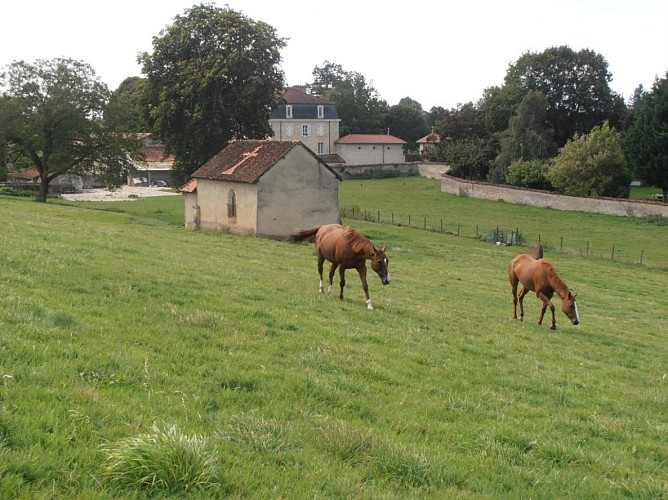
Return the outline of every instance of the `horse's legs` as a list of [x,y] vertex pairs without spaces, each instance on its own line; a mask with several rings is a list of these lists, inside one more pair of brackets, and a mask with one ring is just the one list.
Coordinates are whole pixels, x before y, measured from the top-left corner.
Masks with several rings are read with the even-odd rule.
[[319,286],[319,293],[324,295],[323,277],[324,257],[320,255],[318,255],[318,270],[320,279]]
[[514,312],[513,319],[517,320],[517,305],[518,301],[517,292],[518,282],[516,278],[511,277],[511,284],[513,300]]
[[340,280],[340,294],[339,296],[340,300],[344,300],[344,296],[343,292],[345,284],[345,269],[342,265],[339,270]]
[[329,280],[328,295],[331,296],[333,295],[333,278],[335,273],[338,266],[338,264],[336,263],[332,263],[329,273]]
[[370,310],[373,310],[373,308],[368,289],[369,289],[367,281],[367,271],[366,266],[358,267],[358,271],[365,295],[367,308]]
[[523,285],[519,295],[520,315],[520,320],[523,321],[524,313],[523,301],[525,296],[526,296],[529,291],[530,290],[525,287]]
[[538,325],[542,325],[543,318],[548,306],[550,309],[552,318],[551,329],[554,330],[556,329],[555,311],[555,307],[549,299],[544,295],[540,293],[539,297],[543,303],[539,320]]

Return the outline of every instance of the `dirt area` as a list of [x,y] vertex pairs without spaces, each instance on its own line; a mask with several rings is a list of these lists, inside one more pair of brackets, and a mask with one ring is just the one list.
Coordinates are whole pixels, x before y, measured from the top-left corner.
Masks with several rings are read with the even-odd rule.
[[76,201],[124,201],[149,197],[160,196],[179,195],[181,194],[169,188],[155,187],[121,186],[118,190],[112,191],[105,189],[88,189],[72,194],[63,194],[62,198],[67,200]]

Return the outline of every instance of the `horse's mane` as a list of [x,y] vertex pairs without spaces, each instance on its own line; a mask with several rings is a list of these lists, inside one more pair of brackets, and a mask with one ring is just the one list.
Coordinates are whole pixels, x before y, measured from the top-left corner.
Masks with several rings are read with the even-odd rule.
[[561,297],[567,297],[570,291],[568,287],[564,282],[559,276],[551,265],[549,265],[547,273],[548,281],[553,290]]
[[370,255],[375,248],[368,238],[367,238],[360,233],[353,229],[349,228],[346,235],[346,239],[348,243],[351,247],[355,253],[361,253],[363,252]]

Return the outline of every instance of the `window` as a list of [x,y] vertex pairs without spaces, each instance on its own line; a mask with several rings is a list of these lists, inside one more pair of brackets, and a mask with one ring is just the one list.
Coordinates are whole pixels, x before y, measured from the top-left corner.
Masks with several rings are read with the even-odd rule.
[[286,118],[292,118],[293,116],[293,109],[291,105],[286,105]]
[[317,127],[317,135],[321,137],[324,136],[324,126],[321,124],[320,123]]
[[293,127],[292,125],[288,125],[286,131],[287,129],[287,135],[288,137],[292,137],[294,135],[293,131]]
[[320,155],[324,154],[324,143],[322,142],[318,142],[318,153],[316,153]]
[[302,136],[307,137],[310,135],[309,130],[309,125],[302,125]]
[[324,106],[322,105],[318,105],[317,108],[317,117],[320,119],[324,118]]
[[234,190],[229,190],[227,198],[228,218],[236,218],[237,214],[236,194],[235,194]]

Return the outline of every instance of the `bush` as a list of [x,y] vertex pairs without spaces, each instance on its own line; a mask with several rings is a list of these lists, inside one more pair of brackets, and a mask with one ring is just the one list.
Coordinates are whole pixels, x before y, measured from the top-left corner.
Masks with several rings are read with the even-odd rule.
[[514,186],[537,189],[543,189],[552,190],[552,185],[546,177],[550,167],[550,162],[547,160],[534,160],[528,161],[518,160],[510,164],[506,176],[506,181],[510,184]]

